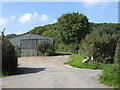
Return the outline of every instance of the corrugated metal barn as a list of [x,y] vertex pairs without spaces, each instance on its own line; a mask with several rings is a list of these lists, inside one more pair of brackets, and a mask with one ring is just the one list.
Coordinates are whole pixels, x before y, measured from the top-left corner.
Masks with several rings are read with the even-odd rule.
[[37,53],[36,46],[42,42],[43,41],[47,42],[52,45],[53,45],[53,38],[41,36],[42,35],[30,34],[22,34],[24,35],[20,35],[13,38],[10,38],[9,40],[15,47],[17,54],[18,57],[33,56],[37,56]]

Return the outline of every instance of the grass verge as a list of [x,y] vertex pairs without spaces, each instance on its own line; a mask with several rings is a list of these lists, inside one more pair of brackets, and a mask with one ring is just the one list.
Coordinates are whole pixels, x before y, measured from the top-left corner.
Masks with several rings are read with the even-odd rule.
[[0,71],[0,78],[2,78],[12,75],[17,75],[17,73],[19,73],[18,69],[11,71],[2,71],[2,74]]
[[7,77],[9,75],[0,75],[0,78]]
[[82,63],[83,59],[84,60],[83,56],[79,55],[71,55],[69,58],[68,62],[65,62],[65,64],[68,64],[74,67],[80,68],[91,69],[102,69],[103,67],[103,65],[92,63]]
[[[119,70],[117,65],[113,64],[109,64],[105,66],[102,71],[103,71],[102,74],[99,79],[101,83],[103,83],[110,86],[119,87],[120,83],[120,79],[118,78],[120,78],[120,74],[118,74],[118,72]],[[120,73],[120,72],[119,71],[119,73]]]
[[9,75],[3,75],[0,71],[0,78],[7,77]]

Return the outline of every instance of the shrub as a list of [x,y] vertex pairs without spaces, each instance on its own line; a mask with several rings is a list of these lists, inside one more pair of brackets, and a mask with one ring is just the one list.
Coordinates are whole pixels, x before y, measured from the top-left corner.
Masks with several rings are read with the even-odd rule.
[[108,40],[107,41],[103,40],[104,41],[98,41],[94,42],[92,53],[93,55],[93,59],[99,63],[114,63],[114,58],[116,46],[116,41],[117,43],[116,39],[112,38],[108,38]]
[[70,44],[68,45],[61,42],[61,43],[58,44],[58,46],[57,50],[61,52],[65,52],[76,53],[77,54],[79,49],[78,46],[78,44],[76,43]]
[[45,56],[54,55],[55,54],[55,50],[53,46],[46,42],[40,42],[42,43],[38,44],[36,48],[37,48],[37,51],[38,55],[47,55]]
[[[17,68],[18,63],[17,65],[18,61],[14,48],[14,46],[8,41],[10,40],[7,40],[4,36],[2,39],[2,44],[1,42],[2,46],[2,68],[3,74],[6,74],[7,73],[8,74],[14,73],[12,72],[15,71]],[[5,72],[5,73],[4,73],[4,72]]]
[[99,35],[101,33],[98,31],[93,31],[91,34],[87,35],[85,39],[83,40],[82,41],[80,45],[80,54],[84,56],[84,57],[89,56],[89,57],[93,57],[93,58],[95,62],[104,63],[112,63],[114,62],[114,58],[116,46],[118,38],[118,36],[116,35],[103,35],[105,34]]
[[120,38],[117,43],[115,54],[115,63],[118,65],[120,65]]
[[[120,39],[119,39],[117,43],[115,54],[115,65],[119,67],[117,68],[118,70],[118,75],[120,75]],[[118,84],[119,86],[118,86],[120,90],[120,76],[118,78]]]

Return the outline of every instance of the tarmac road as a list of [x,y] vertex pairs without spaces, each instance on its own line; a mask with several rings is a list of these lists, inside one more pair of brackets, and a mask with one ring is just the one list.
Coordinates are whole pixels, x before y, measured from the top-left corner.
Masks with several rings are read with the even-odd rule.
[[19,58],[20,65],[18,69],[22,71],[17,75],[9,76],[2,79],[2,88],[109,88],[109,87],[102,84],[97,80],[99,76],[102,72],[101,70],[97,70],[83,69],[73,68],[70,66],[64,64],[66,61],[68,57],[67,55],[65,56],[57,56],[39,57],[23,57]]

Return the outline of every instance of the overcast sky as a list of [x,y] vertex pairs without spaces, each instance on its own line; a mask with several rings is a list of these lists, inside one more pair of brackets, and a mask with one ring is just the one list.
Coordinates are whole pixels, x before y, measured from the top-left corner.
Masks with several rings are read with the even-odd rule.
[[[3,14],[0,14],[0,30],[3,30],[1,29],[6,28],[5,34],[9,34],[13,33],[20,34],[28,31],[34,28],[35,27],[44,25],[49,24],[55,23],[59,17],[63,14],[68,13],[77,12],[85,14],[88,18],[90,22],[99,23],[118,23],[118,2],[87,2],[90,0],[84,0],[84,2],[1,2],[0,5],[0,12]],[[93,1],[95,0],[91,0]],[[98,1],[100,0],[96,0]]]

